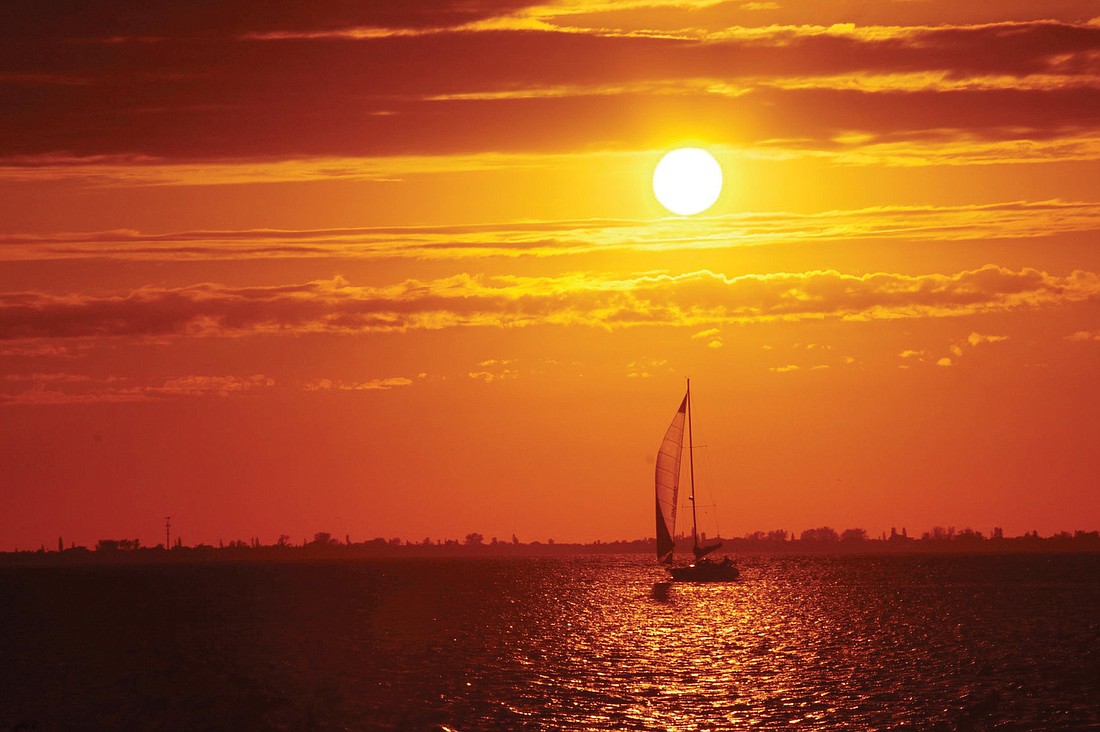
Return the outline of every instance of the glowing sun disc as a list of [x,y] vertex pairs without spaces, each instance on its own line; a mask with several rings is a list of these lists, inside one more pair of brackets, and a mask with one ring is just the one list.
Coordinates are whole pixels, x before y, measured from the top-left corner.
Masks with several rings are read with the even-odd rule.
[[667,152],[658,163],[653,173],[653,190],[658,201],[668,210],[679,215],[692,215],[706,210],[716,202],[722,190],[722,171],[720,165],[711,154],[701,148],[681,148]]

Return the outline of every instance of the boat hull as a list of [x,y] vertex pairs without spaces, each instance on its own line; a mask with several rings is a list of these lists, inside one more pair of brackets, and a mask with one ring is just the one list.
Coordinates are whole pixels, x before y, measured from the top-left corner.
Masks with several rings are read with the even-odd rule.
[[686,582],[730,582],[739,579],[740,573],[736,565],[712,562],[700,562],[692,565],[677,567],[671,567],[669,571],[675,581]]

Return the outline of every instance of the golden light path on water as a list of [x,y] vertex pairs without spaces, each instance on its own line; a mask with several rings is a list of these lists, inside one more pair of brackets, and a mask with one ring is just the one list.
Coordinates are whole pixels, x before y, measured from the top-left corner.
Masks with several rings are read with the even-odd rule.
[[172,566],[117,566],[0,572],[0,619],[21,632],[0,636],[0,684],[20,705],[0,708],[0,728],[31,719],[44,729],[115,729],[626,730],[858,729],[862,730],[1079,729],[1100,727],[1100,621],[1100,555],[1021,556],[752,556],[740,558],[742,580],[733,584],[673,585],[664,599],[652,591],[668,575],[648,556],[386,558],[348,561],[219,563]]
[[[483,708],[499,705],[502,715],[482,721],[514,727],[520,719],[558,729],[747,729],[834,728],[887,729],[911,724],[920,728],[938,719],[954,728],[971,716],[998,712],[1005,686],[1018,683],[1024,670],[1023,658],[1081,655],[1066,638],[1004,638],[1005,628],[1016,624],[1007,610],[1017,603],[989,580],[972,587],[973,576],[942,573],[936,558],[905,562],[900,576],[896,566],[864,559],[857,574],[851,573],[850,558],[747,561],[746,580],[734,584],[674,585],[665,600],[652,594],[652,580],[664,578],[650,563],[628,558],[611,569],[604,558],[563,563],[501,637],[493,641],[495,661],[470,672],[472,683],[508,691]],[[1046,611],[1060,614],[1055,593],[1042,588],[1028,602],[1038,601]],[[1033,709],[1010,713],[1026,717]]]
[[559,705],[557,718],[579,729],[589,725],[604,729],[692,729],[703,723],[746,729],[773,717],[787,722],[815,722],[837,712],[835,687],[817,685],[815,667],[821,660],[819,644],[829,637],[839,640],[848,634],[833,628],[831,619],[811,613],[792,613],[779,584],[765,580],[750,583],[674,585],[665,599],[644,581],[629,585],[595,583],[581,597],[565,604],[564,625],[555,627],[568,633],[565,658],[543,649],[524,660],[536,678],[535,689],[527,706],[511,705],[516,712],[536,717]]

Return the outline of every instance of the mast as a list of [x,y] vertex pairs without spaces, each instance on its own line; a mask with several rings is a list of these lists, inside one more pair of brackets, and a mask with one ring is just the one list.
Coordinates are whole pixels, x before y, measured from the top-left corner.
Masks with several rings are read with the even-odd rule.
[[697,526],[697,517],[694,484],[693,445],[691,418],[690,377],[687,380],[687,396],[686,394],[687,408],[688,440],[689,454],[689,472],[690,484],[689,501],[691,502],[693,525],[692,529],[693,547],[693,554],[697,559],[699,556],[699,550]]

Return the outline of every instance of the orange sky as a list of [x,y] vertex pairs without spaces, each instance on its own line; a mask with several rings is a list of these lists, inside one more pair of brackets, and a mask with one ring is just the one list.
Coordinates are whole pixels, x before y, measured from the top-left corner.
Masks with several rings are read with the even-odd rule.
[[[652,536],[654,452],[692,376],[705,481],[723,534],[820,526],[918,532],[936,525],[1047,533],[1100,526],[1100,9],[1094,1],[918,2],[521,2],[350,3],[319,0],[296,9],[264,3],[96,2],[80,7],[47,0],[0,8],[0,550],[132,536],[156,544],[166,514],[187,543],[327,532],[359,539],[492,537],[568,541]],[[662,153],[681,144],[707,147],[723,165],[727,184],[716,206],[698,217],[671,217],[652,197],[650,175]]]

